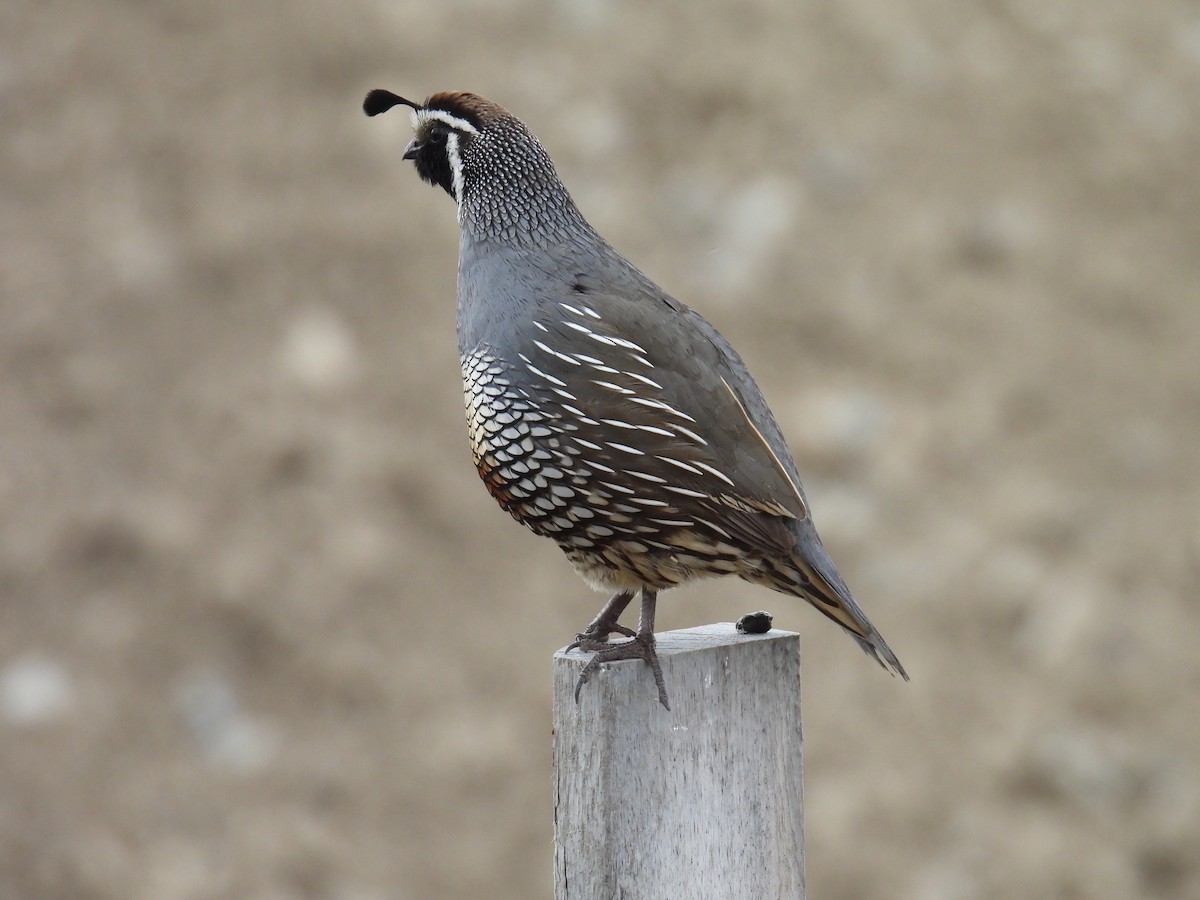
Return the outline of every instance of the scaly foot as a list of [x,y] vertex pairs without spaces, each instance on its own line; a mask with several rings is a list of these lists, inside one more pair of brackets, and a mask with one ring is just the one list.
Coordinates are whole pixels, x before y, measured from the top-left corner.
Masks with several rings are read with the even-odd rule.
[[[575,687],[575,699],[578,704],[581,688],[603,663],[625,660],[639,659],[647,663],[651,668],[659,694],[659,700],[666,710],[670,709],[665,683],[656,650],[656,644],[653,632],[640,632],[636,634],[630,633],[630,640],[614,644],[600,642],[599,649],[594,649],[594,654],[580,672]],[[586,651],[591,651],[590,641],[584,641],[584,635],[580,635],[580,639],[574,645]],[[618,626],[616,630],[629,631]]]
[[610,634],[617,633],[630,638],[634,638],[637,632],[615,622],[607,623],[598,623],[594,622],[583,632],[576,635],[576,640],[566,647],[568,651],[576,649],[586,652],[598,652],[609,648],[608,638]]
[[636,632],[619,624],[619,618],[634,597],[634,591],[620,591],[613,595],[597,615],[582,632],[576,635],[576,640],[565,649],[580,649],[586,652],[592,652],[605,649],[607,645],[607,639],[610,634],[615,632],[631,638]]

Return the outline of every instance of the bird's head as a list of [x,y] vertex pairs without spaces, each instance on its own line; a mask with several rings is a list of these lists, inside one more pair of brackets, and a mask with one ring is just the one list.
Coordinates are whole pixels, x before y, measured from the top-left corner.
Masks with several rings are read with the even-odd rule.
[[457,201],[462,202],[466,167],[463,161],[472,157],[473,145],[492,133],[523,126],[503,107],[478,95],[462,92],[445,92],[434,94],[422,103],[416,103],[383,89],[374,89],[366,97],[362,106],[367,116],[376,116],[400,104],[409,108],[415,135],[404,151],[403,158],[412,160],[421,178],[432,185],[440,186]]
[[415,135],[404,151],[403,158],[412,160],[422,180],[444,189],[458,204],[458,217],[463,229],[478,238],[511,243],[546,243],[592,233],[559,179],[545,148],[520,120],[498,104],[474,94],[462,92],[438,92],[419,104],[383,89],[375,89],[367,95],[362,106],[367,116],[376,116],[400,104],[409,108]]

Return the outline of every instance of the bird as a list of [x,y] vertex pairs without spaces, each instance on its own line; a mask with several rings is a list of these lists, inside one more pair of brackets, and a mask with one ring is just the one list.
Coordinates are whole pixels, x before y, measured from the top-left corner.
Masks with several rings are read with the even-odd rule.
[[[803,599],[849,634],[884,669],[909,680],[903,665],[856,602],[818,536],[795,462],[774,415],[739,354],[704,317],[663,290],[623,256],[587,222],[558,175],[549,154],[525,123],[499,104],[473,93],[445,91],[416,102],[377,88],[362,103],[368,117],[403,105],[409,112],[415,135],[402,152],[422,180],[445,191],[455,201],[460,229],[456,321],[469,441],[477,473],[498,505],[534,534],[555,540],[584,581],[613,595],[568,648],[592,654],[576,680],[575,695],[603,663],[632,659],[649,665],[662,706],[671,709],[653,634],[658,593],[698,579],[728,575]],[[620,624],[619,617],[640,594],[640,618],[636,631]]]

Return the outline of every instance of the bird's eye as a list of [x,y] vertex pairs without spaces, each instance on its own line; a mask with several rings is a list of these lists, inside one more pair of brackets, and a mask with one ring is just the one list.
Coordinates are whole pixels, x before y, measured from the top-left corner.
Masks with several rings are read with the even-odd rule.
[[435,125],[430,129],[427,140],[432,144],[443,144],[446,142],[449,130],[445,127],[440,125]]

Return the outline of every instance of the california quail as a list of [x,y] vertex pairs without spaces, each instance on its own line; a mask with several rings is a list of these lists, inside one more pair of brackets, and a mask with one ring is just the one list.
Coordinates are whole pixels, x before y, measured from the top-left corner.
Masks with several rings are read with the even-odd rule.
[[[575,693],[601,662],[637,658],[651,665],[663,706],[668,705],[653,634],[656,593],[697,578],[729,574],[806,600],[848,632],[880,664],[908,680],[901,663],[856,603],[818,537],[792,456],[758,387],[734,350],[705,318],[671,297],[613,249],[585,220],[559,179],[545,148],[519,119],[497,104],[471,93],[436,93],[420,105],[385,90],[373,90],[364,101],[365,114],[375,116],[399,104],[410,107],[415,136],[404,151],[422,179],[445,190],[457,202],[460,227],[457,324],[470,443],[479,475],[498,504],[534,533],[555,539],[583,579],[615,594],[571,646],[595,653],[581,674]],[[636,633],[618,623],[619,616],[640,590],[642,616]],[[607,643],[614,631],[631,640]]]

